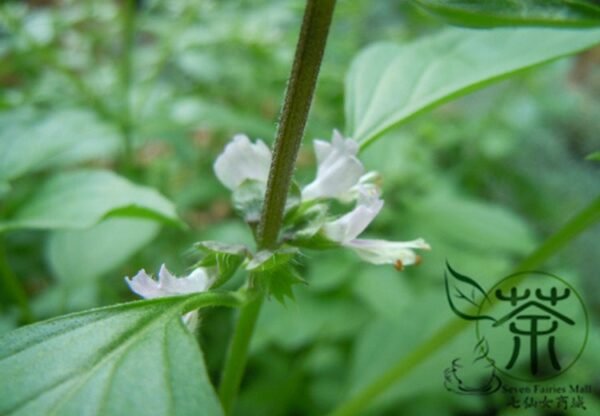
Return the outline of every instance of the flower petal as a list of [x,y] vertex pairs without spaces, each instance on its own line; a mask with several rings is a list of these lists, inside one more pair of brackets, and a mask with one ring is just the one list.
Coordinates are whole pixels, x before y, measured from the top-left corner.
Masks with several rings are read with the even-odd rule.
[[174,279],[170,282],[169,288],[165,288],[172,294],[186,294],[190,293],[203,292],[207,290],[213,282],[213,279],[211,279],[205,269],[201,268],[197,268],[191,273],[188,276]]
[[349,242],[359,236],[378,214],[383,206],[383,200],[379,199],[378,195],[366,195],[361,192],[358,205],[350,212],[332,222],[326,223],[323,227],[323,231],[328,239],[344,244]]
[[336,130],[333,135],[331,143],[318,140],[314,140],[314,148],[317,159],[318,166],[317,173],[315,180],[304,188],[302,192],[303,199],[307,200],[321,198],[339,198],[344,196],[352,187],[356,185],[364,172],[364,168],[362,164],[356,156],[358,149],[358,145],[353,139],[346,139]]
[[133,292],[144,298],[150,299],[155,298],[167,296],[161,289],[158,282],[156,281],[142,269],[132,278],[126,277],[125,279],[128,285]]
[[380,192],[382,180],[381,175],[375,171],[371,171],[364,174],[359,178],[358,183],[351,188],[346,194],[339,198],[343,202],[352,202],[350,201],[361,199],[363,194],[372,195],[380,195]]
[[258,140],[253,144],[246,135],[238,134],[233,139],[225,148],[216,160],[214,164],[214,171],[219,180],[227,187],[232,190],[236,188],[246,180],[256,180],[262,182],[267,182],[271,160],[271,152],[264,142]]
[[158,278],[158,287],[162,289],[160,290],[167,291],[166,288],[168,288],[176,278],[167,268],[165,264],[163,263],[159,271]]
[[318,166],[328,157],[332,150],[332,146],[331,143],[321,140],[313,140],[313,146],[317,162]]
[[144,298],[148,299],[179,295],[202,292],[206,291],[214,281],[205,268],[197,268],[187,276],[178,278],[171,273],[164,264],[160,268],[158,281],[155,280],[143,270],[140,270],[134,278],[130,279],[126,277],[126,281],[132,291]]
[[412,241],[402,242],[396,242],[383,240],[355,239],[344,245],[354,250],[363,260],[376,264],[399,264],[401,267],[418,263],[419,257],[412,249],[422,249],[429,250],[430,246],[422,239],[417,239]]

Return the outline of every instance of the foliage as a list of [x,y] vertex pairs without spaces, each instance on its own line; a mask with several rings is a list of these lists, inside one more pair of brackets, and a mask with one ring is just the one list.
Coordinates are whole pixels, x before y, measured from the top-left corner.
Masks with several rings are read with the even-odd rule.
[[[192,414],[201,412],[208,415],[221,415],[222,411],[206,374],[201,353],[191,334],[181,322],[180,314],[191,302],[204,300],[197,295],[198,299],[174,298],[157,301],[145,301],[103,308],[59,318],[12,332],[2,340],[3,347],[0,353],[1,373],[13,381],[3,389],[0,401],[4,414],[80,414],[84,413],[117,415],[125,411],[130,414]],[[21,371],[24,363],[35,368],[44,368],[43,374]]]
[[[270,294],[261,310],[250,348],[249,366],[234,414],[247,415],[325,414],[365,390],[394,364],[410,363],[420,347],[453,317],[444,293],[446,262],[489,288],[599,193],[598,168],[600,94],[598,8],[593,2],[493,2],[417,1],[419,7],[403,2],[339,1],[294,182],[288,196],[279,250],[259,250],[255,243],[266,183],[245,181],[231,193],[216,180],[212,163],[233,134],[242,132],[271,144],[305,2],[259,0],[234,3],[193,0],[121,2],[67,1],[7,2],[0,5],[0,311],[0,380],[12,380],[0,389],[0,414],[223,414],[212,385],[219,384],[235,312],[224,308],[200,309],[200,328],[190,332],[179,317],[202,306],[241,306],[256,290]],[[423,264],[400,272],[390,265],[374,266],[345,251],[323,231],[326,224],[353,210],[354,199],[303,200],[301,185],[311,181],[318,163],[308,146],[344,125],[346,134],[360,143],[363,168],[381,174],[385,206],[365,234],[393,240],[424,237],[433,249],[423,254]],[[504,398],[489,404],[476,397],[457,398],[443,388],[443,370],[459,351],[471,349],[472,333],[459,332],[371,402],[364,414],[477,414],[490,406],[501,413],[507,411]],[[584,296],[591,315],[590,343],[576,369],[564,375],[564,383],[597,384],[598,304],[598,230],[596,226],[543,265],[568,278]],[[155,272],[163,262],[182,274],[190,266],[205,268],[216,276],[208,293],[121,303],[133,299],[123,279],[142,268]],[[456,24],[473,27],[512,26],[490,30],[447,28],[423,8]],[[600,399],[588,396],[587,409],[600,409]]]
[[530,25],[568,27],[584,27],[600,25],[600,6],[594,0],[580,0],[572,1],[550,0],[543,1],[529,0],[515,2],[508,0],[475,1],[453,0],[414,0],[420,5],[434,13],[454,23],[469,26],[482,27],[516,25]]

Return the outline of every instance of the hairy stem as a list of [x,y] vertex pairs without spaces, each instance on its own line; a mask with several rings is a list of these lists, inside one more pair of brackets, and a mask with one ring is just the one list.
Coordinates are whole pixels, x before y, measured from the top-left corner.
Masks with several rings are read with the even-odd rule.
[[[432,336],[417,347],[412,352],[397,363],[361,391],[330,413],[330,416],[347,416],[361,414],[379,396],[396,383],[403,379],[412,370],[425,361],[434,353],[449,343],[464,330],[469,326],[469,322],[456,317],[437,331]],[[600,197],[597,197],[585,208],[576,215],[558,231],[550,237],[516,267],[515,272],[530,270],[538,267],[589,227],[600,221]]]
[[285,205],[298,152],[303,135],[314,92],[335,5],[335,0],[308,0],[294,61],[279,122],[278,130],[274,146],[273,156],[259,231],[259,247],[270,249],[276,247],[284,212]]
[[[278,238],[283,218],[285,205],[297,157],[313,97],[335,5],[335,0],[307,0],[305,11],[292,69],[287,88],[278,126],[267,189],[258,231],[258,248],[263,249],[274,249],[278,244]],[[219,395],[226,414],[231,412],[245,368],[250,341],[262,305],[264,294],[254,293],[255,298],[241,309],[228,353],[219,390]]]

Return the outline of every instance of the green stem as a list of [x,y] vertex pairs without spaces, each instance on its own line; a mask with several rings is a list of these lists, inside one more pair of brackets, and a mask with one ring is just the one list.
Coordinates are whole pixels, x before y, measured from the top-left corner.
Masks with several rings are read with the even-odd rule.
[[247,363],[248,352],[251,338],[259,315],[263,300],[263,296],[259,295],[241,308],[226,361],[223,370],[221,383],[219,387],[219,396],[223,406],[225,414],[230,414],[237,394],[243,373]]
[[230,308],[240,307],[246,304],[248,300],[246,293],[234,292],[226,292],[210,291],[197,294],[189,300],[182,306],[183,312],[189,312],[201,308],[211,306],[232,307]]
[[293,66],[279,123],[261,221],[259,228],[259,247],[270,249],[277,245],[278,237],[283,217],[285,204],[298,152],[303,135],[315,88],[335,5],[335,0],[308,0],[306,7]]
[[[388,389],[403,378],[433,354],[451,341],[469,326],[469,322],[461,319],[455,318],[441,328],[408,355],[394,365],[368,386],[330,413],[330,416],[347,416],[360,414],[378,397]],[[536,269],[563,247],[588,228],[600,220],[600,197],[596,198],[557,232],[548,239],[516,267],[515,272]]]
[[21,314],[21,323],[26,324],[30,323],[34,321],[34,317],[29,305],[27,295],[19,280],[12,270],[8,261],[3,243],[0,239],[0,274],[2,278],[6,292],[6,293],[10,295],[18,306]]
[[597,196],[591,203],[578,213],[566,224],[557,232],[551,236],[531,254],[517,266],[515,272],[529,270],[533,269],[540,266],[545,261],[584,231],[595,224],[600,220],[600,196]]
[[[311,105],[324,52],[335,5],[335,0],[308,0],[306,6],[293,65],[278,125],[266,194],[259,226],[257,242],[260,249],[274,249],[278,244],[278,239],[284,213],[285,204],[289,190],[297,156]],[[241,309],[226,360],[219,390],[219,394],[226,414],[231,412],[246,365],[249,346],[254,328],[263,302],[264,294],[258,292],[256,288],[251,288],[252,294],[257,297]]]

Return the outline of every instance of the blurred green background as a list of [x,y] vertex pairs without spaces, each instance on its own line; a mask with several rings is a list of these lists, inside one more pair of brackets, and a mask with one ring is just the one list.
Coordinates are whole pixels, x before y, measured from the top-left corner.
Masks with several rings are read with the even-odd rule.
[[[0,6],[0,138],[39,136],[42,141],[71,136],[78,145],[31,169],[36,171],[0,187],[0,217],[8,218],[32,197],[41,182],[55,173],[81,166],[106,168],[158,190],[174,202],[189,230],[159,226],[147,220],[110,219],[89,230],[15,231],[2,236],[3,256],[23,287],[36,320],[134,298],[122,280],[142,268],[155,273],[163,262],[180,275],[198,259],[189,247],[201,240],[253,243],[247,226],[233,214],[228,192],[213,176],[212,163],[233,134],[240,132],[272,142],[304,4],[298,0],[270,1],[140,0],[134,13],[131,43],[124,42],[122,4],[118,1],[66,0],[7,1]],[[443,282],[444,260],[488,288],[508,273],[543,240],[600,193],[599,163],[584,158],[600,148],[600,48],[533,70],[447,104],[418,118],[376,142],[361,157],[367,168],[382,173],[386,206],[367,234],[396,241],[424,237],[434,249],[423,256],[423,264],[400,273],[393,268],[369,266],[343,250],[307,254],[299,269],[310,285],[295,288],[296,301],[283,306],[272,300],[264,306],[252,346],[252,355],[237,408],[240,415],[320,415],[335,406],[345,396],[369,383],[453,316],[446,303]],[[312,177],[315,167],[311,139],[330,137],[333,128],[343,128],[344,77],[355,53],[375,40],[403,42],[434,32],[444,25],[408,2],[340,0],[296,174],[302,184]],[[372,415],[419,415],[510,414],[505,396],[458,396],[444,390],[443,371],[459,353],[473,348],[473,330],[462,334],[412,372],[376,403]],[[581,361],[559,381],[594,384],[595,394],[585,396],[589,414],[600,414],[600,363],[598,359],[600,302],[600,228],[596,225],[543,266],[572,283],[585,298],[591,322],[590,339]],[[199,336],[213,380],[217,381],[232,324],[231,310],[205,311]],[[17,300],[6,286],[0,293],[0,334],[22,324]],[[128,157],[122,138],[130,136],[134,149]]]

